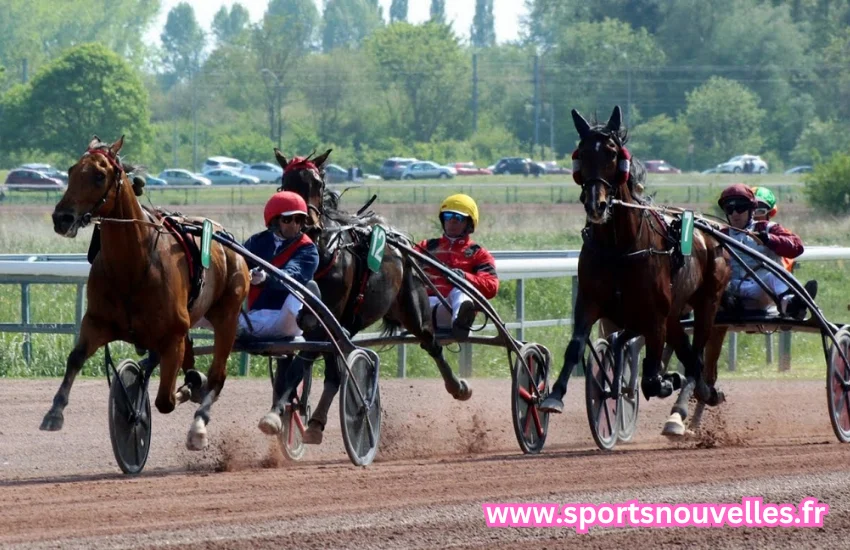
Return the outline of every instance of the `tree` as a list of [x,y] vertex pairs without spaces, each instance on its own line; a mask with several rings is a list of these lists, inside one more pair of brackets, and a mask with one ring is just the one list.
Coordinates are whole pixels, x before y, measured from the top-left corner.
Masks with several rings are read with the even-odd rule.
[[761,131],[761,125],[766,113],[759,106],[759,97],[739,83],[720,77],[713,77],[705,83],[686,95],[687,106],[684,115],[685,120],[693,135],[695,147],[694,159],[702,165],[714,165],[736,154],[755,154],[761,151],[764,141]]
[[327,0],[325,4],[323,37],[322,41],[323,49],[326,53],[337,47],[357,48],[366,37],[383,24],[382,18],[376,6],[369,0]]
[[430,11],[430,21],[435,22],[441,23],[445,23],[446,20],[445,15],[445,0],[431,0]]
[[458,39],[447,25],[430,22],[416,26],[405,23],[397,23],[379,30],[368,39],[365,46],[377,69],[377,79],[383,89],[388,111],[395,122],[395,135],[400,137],[408,135],[418,141],[429,141],[439,134],[444,137],[461,137],[469,133],[470,117],[468,110],[468,80],[469,60],[462,52]]
[[392,0],[390,8],[390,23],[401,22],[406,22],[408,17],[408,0]]
[[471,27],[470,34],[471,42],[474,47],[481,48],[485,48],[493,46],[496,40],[494,19],[493,12],[493,0],[476,0],[476,6],[475,13]]
[[20,86],[4,100],[6,121],[22,125],[6,128],[5,146],[11,149],[31,149],[60,152],[75,159],[81,153],[87,140],[94,134],[112,139],[124,134],[126,142],[125,153],[131,157],[140,158],[149,145],[151,136],[148,107],[148,95],[139,77],[124,60],[101,44],[89,43],[68,50],[65,55],[42,68],[27,86]]
[[241,4],[237,2],[233,4],[229,12],[226,6],[222,6],[213,18],[212,27],[212,31],[219,44],[233,44],[242,36],[247,29],[250,22],[250,15],[247,9]]
[[671,119],[666,113],[652,118],[641,124],[634,126],[630,134],[629,148],[632,154],[643,159],[649,159],[654,158],[663,159],[683,170],[692,168],[689,164],[689,156],[688,151],[691,140],[691,133],[684,121]]
[[811,205],[832,214],[845,215],[850,211],[850,155],[843,153],[835,153],[828,161],[814,166],[813,173],[804,176],[805,188],[805,193]]
[[845,125],[834,119],[823,121],[816,117],[811,119],[799,137],[790,157],[792,161],[801,164],[810,164],[821,158],[825,159],[830,157],[835,153],[850,151],[850,136],[844,129]]
[[313,0],[271,0],[260,24],[255,27],[252,33],[252,42],[257,61],[257,71],[262,73],[266,89],[266,104],[270,130],[270,139],[282,141],[282,120],[275,120],[282,117],[282,107],[291,87],[287,86],[286,75],[298,67],[303,60],[305,54],[315,48],[319,21],[318,11]]
[[173,82],[184,79],[193,75],[198,71],[201,65],[201,59],[206,40],[204,31],[200,28],[191,5],[186,2],[182,2],[169,11],[164,29],[161,35],[164,52],[164,61]]

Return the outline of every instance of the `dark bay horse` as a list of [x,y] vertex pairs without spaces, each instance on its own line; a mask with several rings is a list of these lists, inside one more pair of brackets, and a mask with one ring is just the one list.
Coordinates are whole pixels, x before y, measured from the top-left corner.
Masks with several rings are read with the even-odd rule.
[[[458,379],[443,355],[442,347],[438,345],[425,284],[417,275],[411,264],[412,260],[388,243],[378,272],[372,273],[367,269],[365,258],[369,243],[370,226],[387,223],[377,215],[355,216],[338,209],[337,198],[325,188],[323,169],[331,150],[314,158],[296,158],[289,160],[275,147],[277,161],[284,170],[281,189],[299,193],[307,203],[309,211],[306,232],[318,247],[320,262],[315,278],[321,293],[321,299],[351,336],[382,319],[386,335],[402,326],[418,339],[420,345],[434,360],[444,381],[447,392],[460,401],[469,399],[473,392],[466,380]],[[322,425],[326,424],[328,410],[339,387],[338,369],[335,357],[325,355],[326,366],[324,390],[312,418]],[[278,415],[288,403],[288,397],[300,377],[296,376],[275,393],[276,403],[268,415]],[[300,324],[308,338],[325,339],[326,335],[316,331],[311,315],[305,315]],[[303,352],[301,356],[311,361],[315,356]],[[304,442],[310,442],[312,438],[309,430]]]
[[100,348],[113,341],[122,340],[149,351],[153,367],[161,362],[161,378],[155,405],[162,414],[172,412],[179,398],[175,393],[177,372],[182,367],[187,368],[192,360],[191,347],[187,350],[188,330],[204,317],[214,328],[214,354],[207,381],[199,397],[201,402],[187,437],[187,448],[200,450],[208,445],[206,428],[212,404],[220,394],[226,378],[226,363],[235,339],[238,315],[249,288],[248,266],[242,257],[220,245],[211,247],[211,262],[202,287],[190,310],[188,302],[191,284],[188,257],[175,235],[166,230],[158,217],[141,206],[136,195],[143,191],[129,182],[127,172],[133,170],[119,159],[124,136],[109,146],[95,136],[85,153],[69,171],[68,187],[52,214],[55,233],[73,239],[80,228],[99,218],[101,248],[93,261],[87,285],[87,310],[83,318],[79,339],[68,357],[63,381],[41,426],[41,430],[61,430],[71,387],[84,362]]
[[[650,209],[638,190],[645,178],[643,167],[632,159],[626,148],[627,132],[621,125],[621,111],[617,105],[606,124],[591,126],[576,110],[571,113],[580,141],[573,158],[578,164],[574,178],[582,187],[580,199],[584,206],[588,223],[584,231],[578,269],[578,293],[574,314],[573,334],[565,352],[564,365],[550,395],[540,408],[552,412],[561,412],[569,378],[582,354],[593,324],[604,317],[624,329],[628,338],[643,335],[647,353],[643,363],[641,388],[646,398],[671,396],[675,388],[672,378],[661,375],[662,354],[665,342],[670,344],[686,368],[686,380],[662,433],[666,435],[684,435],[689,399],[695,394],[697,399],[710,405],[717,405],[723,398],[713,386],[717,372],[703,376],[703,350],[714,323],[715,315],[730,275],[728,254],[715,239],[698,231],[694,233],[692,255],[676,257],[677,243],[662,217]],[[680,323],[681,316],[691,309],[695,314],[693,346]]]

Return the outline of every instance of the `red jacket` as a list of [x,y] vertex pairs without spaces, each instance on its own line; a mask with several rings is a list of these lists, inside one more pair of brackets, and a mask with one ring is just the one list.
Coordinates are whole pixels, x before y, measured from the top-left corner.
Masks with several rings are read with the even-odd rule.
[[[417,245],[418,248],[427,251],[450,269],[461,269],[465,274],[465,279],[480,292],[487,299],[492,299],[498,293],[499,283],[495,268],[495,260],[487,250],[476,243],[470,237],[463,237],[456,239],[450,239],[444,235],[439,238],[424,240]],[[454,287],[438,272],[426,265],[425,270],[441,294],[446,298]],[[433,291],[429,288],[429,295],[433,295]]]
[[[758,234],[766,230],[768,236],[768,240],[765,244],[768,248],[783,259],[783,263],[786,268],[790,270],[788,264],[785,260],[796,258],[804,252],[804,248],[803,243],[799,236],[775,222],[763,220],[761,221],[753,221],[746,229],[751,232]],[[730,234],[729,228],[724,228],[723,233]],[[792,266],[794,262],[790,262]]]

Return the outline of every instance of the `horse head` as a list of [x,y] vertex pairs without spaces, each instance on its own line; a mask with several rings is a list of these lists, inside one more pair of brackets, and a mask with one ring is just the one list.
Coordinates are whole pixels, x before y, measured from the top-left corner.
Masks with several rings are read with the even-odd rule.
[[634,185],[635,174],[632,166],[631,157],[625,146],[627,139],[626,129],[621,126],[621,109],[616,105],[606,125],[591,125],[573,108],[572,117],[580,140],[577,148],[573,154],[573,178],[582,188],[580,199],[585,208],[588,221],[597,224],[606,223],[610,218],[613,198],[629,203],[634,197]]
[[283,169],[280,190],[292,191],[297,193],[303,197],[309,208],[307,226],[321,226],[320,218],[324,210],[324,195],[325,191],[324,172],[324,166],[332,149],[314,158],[309,157],[294,157],[289,161],[276,147],[274,150],[277,161]]
[[110,145],[102,142],[97,136],[93,137],[83,155],[68,171],[69,176],[67,187],[62,197],[55,207],[52,217],[55,233],[73,239],[80,228],[89,224],[94,216],[110,216],[119,204],[119,196],[126,179],[126,170],[118,155],[124,143],[124,135]]

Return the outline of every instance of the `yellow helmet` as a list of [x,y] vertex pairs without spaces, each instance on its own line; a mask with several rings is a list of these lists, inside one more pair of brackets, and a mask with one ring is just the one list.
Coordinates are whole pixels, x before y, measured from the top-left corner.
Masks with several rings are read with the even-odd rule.
[[470,217],[472,221],[472,229],[470,232],[474,231],[478,224],[479,218],[478,207],[474,200],[469,196],[465,194],[456,194],[446,198],[441,205],[440,210],[440,214],[447,212],[455,212]]

